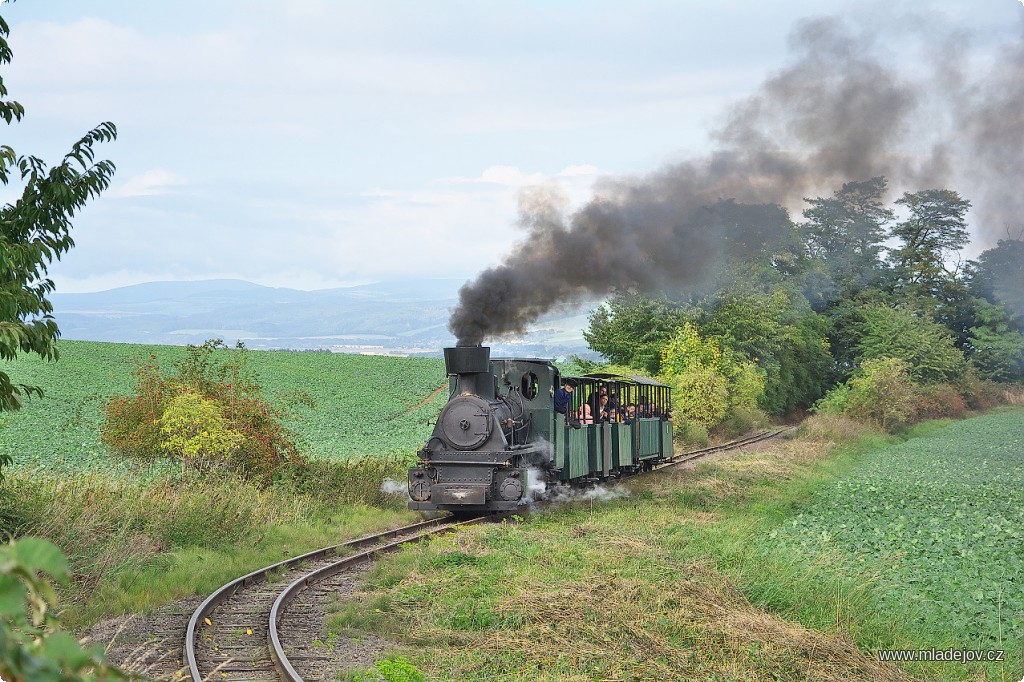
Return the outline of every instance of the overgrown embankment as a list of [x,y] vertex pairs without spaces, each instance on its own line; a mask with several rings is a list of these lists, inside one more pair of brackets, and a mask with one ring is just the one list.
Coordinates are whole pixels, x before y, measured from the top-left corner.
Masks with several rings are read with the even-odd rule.
[[[526,524],[475,528],[381,562],[358,601],[339,606],[331,627],[341,635],[375,630],[408,647],[407,657],[437,679],[574,679],[785,680],[1020,679],[1020,623],[1005,617],[1002,632],[1008,662],[986,668],[955,663],[908,664],[904,669],[879,663],[873,652],[882,649],[943,647],[953,642],[960,648],[994,648],[966,617],[944,618],[943,606],[933,599],[934,619],[922,620],[925,604],[906,610],[893,582],[906,578],[905,594],[920,588],[909,576],[928,574],[936,555],[954,556],[963,544],[935,534],[928,554],[902,556],[904,574],[893,574],[888,556],[859,553],[805,533],[799,552],[785,536],[793,521],[834,502],[854,510],[863,497],[842,500],[840,484],[888,461],[899,467],[907,449],[970,437],[985,447],[979,433],[995,434],[995,423],[1020,424],[1019,409],[968,421],[892,448],[900,440],[836,418],[815,417],[796,440],[686,470],[666,472],[630,484],[633,496],[604,504],[588,502],[533,516]],[[926,500],[909,498],[903,502],[919,517],[942,525],[946,513]],[[958,532],[973,533],[993,495],[982,494],[972,501],[979,509]],[[875,534],[874,515],[864,514],[846,529],[847,536]],[[981,588],[992,605],[997,598],[971,575],[957,576],[969,592]],[[1000,480],[993,457],[988,471],[974,480]],[[901,489],[900,477],[881,477],[875,483]],[[1000,532],[1012,544],[1015,530],[1007,524]],[[978,556],[977,567],[996,565]],[[1013,466],[1009,457],[998,466]]]
[[206,594],[232,578],[281,559],[367,533],[407,523],[414,518],[398,498],[381,493],[381,480],[404,474],[404,463],[371,459],[355,463],[313,463],[303,479],[262,486],[232,476],[203,477],[192,474],[170,473],[144,477],[83,473],[73,477],[13,471],[4,483],[0,497],[0,528],[16,537],[31,535],[50,539],[68,556],[73,582],[61,592],[65,623],[77,627],[108,616],[137,612],[192,594]]

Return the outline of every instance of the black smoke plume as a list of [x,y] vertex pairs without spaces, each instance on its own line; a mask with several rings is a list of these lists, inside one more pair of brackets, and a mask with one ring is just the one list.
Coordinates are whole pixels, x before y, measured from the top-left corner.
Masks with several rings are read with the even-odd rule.
[[[490,337],[522,331],[539,316],[563,304],[601,297],[616,289],[654,290],[666,286],[696,286],[710,279],[723,255],[762,248],[780,219],[778,205],[796,208],[803,197],[829,192],[845,182],[886,175],[892,186],[911,191],[942,186],[955,177],[961,185],[954,188],[975,203],[976,226],[984,242],[994,243],[1001,230],[1024,215],[1022,143],[1024,139],[1024,44],[1019,40],[986,59],[975,57],[970,38],[934,22],[902,18],[920,37],[922,60],[891,52],[874,27],[858,30],[838,17],[809,20],[799,23],[790,40],[794,63],[767,80],[759,91],[733,108],[712,137],[716,147],[707,157],[680,162],[641,178],[606,179],[599,184],[592,199],[569,217],[557,189],[545,188],[525,192],[520,199],[520,223],[527,235],[500,265],[486,270],[462,289],[448,326],[460,344],[477,344]],[[909,59],[918,69],[901,69]]]

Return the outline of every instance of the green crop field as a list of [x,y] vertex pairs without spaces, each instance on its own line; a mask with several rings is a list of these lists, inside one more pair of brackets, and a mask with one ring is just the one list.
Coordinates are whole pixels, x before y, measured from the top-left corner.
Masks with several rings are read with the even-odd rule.
[[[249,359],[269,399],[279,406],[298,390],[305,390],[317,404],[312,408],[301,404],[290,407],[286,425],[299,435],[302,449],[310,456],[341,459],[368,456],[410,454],[425,441],[433,421],[447,397],[447,389],[433,395],[446,381],[443,360],[296,352],[249,351]],[[166,370],[185,355],[184,347],[60,341],[61,360],[52,364],[27,356],[0,365],[15,381],[42,386],[47,396],[27,402],[20,412],[0,416],[0,450],[11,454],[18,466],[71,470],[82,467],[103,468],[125,466],[112,458],[98,436],[102,404],[112,396],[130,394],[133,384],[131,373],[138,361],[153,357]]]
[[1015,409],[951,424],[899,445],[870,452],[852,472],[820,490],[811,503],[774,535],[777,541],[812,554],[826,548],[845,571],[863,571],[880,583],[882,599],[896,612],[911,614],[925,632],[958,633],[957,641],[948,644],[963,647],[1019,649],[1024,633],[1024,413]]

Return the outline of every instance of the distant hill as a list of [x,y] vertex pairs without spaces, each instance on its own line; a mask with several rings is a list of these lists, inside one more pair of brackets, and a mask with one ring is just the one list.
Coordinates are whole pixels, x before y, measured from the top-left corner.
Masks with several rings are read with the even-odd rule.
[[[455,342],[446,325],[464,279],[445,278],[394,279],[350,287],[309,291],[267,287],[241,280],[219,280],[151,282],[94,293],[75,294],[57,293],[51,297],[63,338],[77,340],[182,345],[219,337],[230,343],[240,339],[253,349],[310,349],[402,355],[439,355],[440,349]],[[575,311],[544,317],[527,336],[491,343],[497,353],[561,358],[572,353],[589,354],[581,330],[586,325],[587,311]]]

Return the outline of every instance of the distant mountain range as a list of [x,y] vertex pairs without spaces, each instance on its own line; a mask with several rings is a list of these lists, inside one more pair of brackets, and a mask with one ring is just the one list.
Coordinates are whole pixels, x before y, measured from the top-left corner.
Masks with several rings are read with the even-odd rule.
[[[197,343],[216,337],[231,343],[240,339],[253,349],[315,349],[339,352],[408,355],[439,355],[442,347],[455,344],[446,324],[464,279],[422,279],[394,280],[343,288],[308,291],[267,287],[240,280],[151,282],[99,292],[78,294],[56,293],[51,298],[63,339],[178,345]],[[587,323],[588,309],[543,317],[525,336],[490,343],[498,354],[562,357],[574,353],[591,356],[581,335]]]

